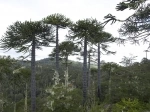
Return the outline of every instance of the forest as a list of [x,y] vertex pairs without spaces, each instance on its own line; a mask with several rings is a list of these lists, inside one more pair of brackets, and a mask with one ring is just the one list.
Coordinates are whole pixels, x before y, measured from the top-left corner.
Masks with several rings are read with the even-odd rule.
[[[140,62],[135,62],[136,56],[131,55],[130,57],[124,56],[120,62],[121,63],[109,62],[100,58],[104,55],[115,55],[116,52],[110,50],[110,44],[116,44],[123,45],[127,42],[131,42],[134,44],[149,43],[150,27],[149,19],[150,5],[146,0],[124,0],[116,5],[116,10],[123,12],[128,9],[136,11],[126,19],[122,21],[112,14],[109,14],[104,17],[104,21],[100,22],[99,20],[92,18],[88,18],[74,22],[69,18],[62,14],[58,13],[52,14],[38,21],[17,21],[8,27],[4,35],[0,39],[0,48],[6,51],[13,49],[18,53],[23,53],[24,55],[16,59],[11,56],[0,56],[0,112],[149,112],[150,110],[150,94],[149,96],[150,88],[150,61],[147,55],[149,51],[149,46],[146,51],[145,49],[146,55]],[[122,24],[118,32],[121,37],[115,37],[104,29],[107,24],[115,24],[118,22]],[[36,60],[36,50],[42,50],[43,47],[49,47],[53,49],[50,53],[48,57],[40,60]],[[62,28],[68,31],[65,38],[66,38],[63,42],[59,42],[60,35],[59,32]],[[70,56],[77,57],[78,61],[74,60],[69,60]]]

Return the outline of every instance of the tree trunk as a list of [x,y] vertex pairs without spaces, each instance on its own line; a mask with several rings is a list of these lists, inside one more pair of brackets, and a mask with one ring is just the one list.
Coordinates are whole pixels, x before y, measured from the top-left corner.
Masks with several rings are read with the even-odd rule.
[[4,103],[2,103],[1,107],[2,105],[1,112],[4,112]]
[[101,78],[100,65],[100,43],[98,43],[98,89],[97,93],[98,91],[98,97],[100,101],[101,95],[101,79],[99,78]]
[[12,112],[16,112],[16,87],[14,83],[13,82],[14,88],[14,111]]
[[35,72],[35,45],[36,45],[35,41],[35,37],[33,37],[32,44],[31,58],[31,112],[36,112],[36,85]]
[[14,102],[14,112],[16,112],[16,102]]
[[65,79],[65,86],[67,89],[68,85],[68,76],[69,78],[68,73],[68,56],[66,56],[66,60],[65,64],[66,62],[66,66]]
[[4,99],[3,92],[1,92],[2,96],[2,101],[1,108],[1,112],[4,112]]
[[84,41],[84,52],[83,57],[84,55],[83,59],[84,57],[83,64],[83,105],[84,107],[87,100],[87,38],[85,38]]
[[59,74],[59,41],[58,32],[59,28],[60,27],[56,26],[56,70]]
[[90,62],[91,58],[90,60],[91,57],[89,52],[88,57],[88,76],[87,80],[88,84],[87,82],[88,86],[88,90],[90,90],[91,77],[90,66]]
[[26,83],[25,96],[25,103],[24,108],[24,112],[27,112],[27,103],[28,91],[27,90],[28,84]]
[[109,97],[109,103],[111,100],[111,71],[109,74],[109,87],[108,91]]

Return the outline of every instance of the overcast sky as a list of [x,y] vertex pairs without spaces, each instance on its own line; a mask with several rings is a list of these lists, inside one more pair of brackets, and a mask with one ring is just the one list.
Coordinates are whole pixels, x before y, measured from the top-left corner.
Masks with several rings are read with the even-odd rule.
[[[129,11],[119,12],[115,10],[115,6],[122,0],[0,0],[0,16],[1,14],[0,21],[0,36],[2,36],[5,32],[8,26],[12,24],[16,21],[21,21],[30,20],[40,20],[45,17],[51,14],[58,13],[60,13],[71,19],[74,22],[80,19],[91,18],[95,18],[100,21],[103,22],[103,18],[109,13],[110,13],[116,16],[120,19],[124,19],[126,18],[133,13],[133,11]],[[116,55],[102,56],[102,60],[104,60],[107,62],[111,61],[119,63],[123,57],[124,56],[130,56],[130,54],[133,54],[134,56],[138,56],[136,61],[140,61],[144,56],[145,58],[145,52],[142,52],[147,49],[148,45],[145,45],[141,44],[141,46],[137,46],[128,44],[124,46],[112,45],[111,44],[110,50],[117,51]],[[117,32],[120,26],[120,23],[116,23],[113,25],[107,25],[104,30],[110,33],[115,37],[119,36],[118,32]],[[41,51],[37,51],[36,56],[37,61],[38,59],[47,58],[51,48],[43,48],[43,50]],[[13,57],[17,57],[21,55],[22,54],[17,54],[12,50],[8,52],[5,52],[0,50],[0,55],[9,55]],[[63,30],[61,30],[59,35],[60,37],[60,42],[64,40],[67,32]],[[149,54],[148,57],[149,59]]]

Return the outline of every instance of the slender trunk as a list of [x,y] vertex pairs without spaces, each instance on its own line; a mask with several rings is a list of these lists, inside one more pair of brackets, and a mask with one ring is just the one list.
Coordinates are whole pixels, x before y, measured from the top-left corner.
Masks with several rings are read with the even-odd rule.
[[4,112],[4,103],[2,103],[1,107],[2,105],[1,112]]
[[35,45],[36,45],[35,41],[35,37],[33,37],[32,44],[31,58],[31,112],[36,112],[36,85],[35,72]]
[[[0,92],[2,95],[2,103],[1,108],[1,112],[4,112],[4,105],[5,101],[3,88],[2,85],[3,83],[1,81],[0,86]],[[7,100],[7,95],[5,95],[6,97]]]
[[1,112],[3,112],[3,91],[1,89],[1,81],[0,84],[0,93],[2,93],[2,102],[0,107],[1,109],[0,108]]
[[66,66],[65,79],[65,86],[67,89],[68,85],[68,56],[67,55],[66,60],[65,64],[66,62]]
[[96,89],[95,85],[95,81],[93,79],[92,83],[91,87],[92,86],[91,90],[92,88],[92,93],[91,91],[92,97],[92,105],[95,105],[96,103],[96,96],[95,95],[96,91],[95,87]]
[[101,97],[101,81],[100,83],[101,79],[99,78],[101,78],[100,65],[100,43],[98,43],[98,92],[97,90],[98,94],[99,101]]
[[90,90],[90,85],[91,81],[90,83],[91,79],[90,66],[90,62],[91,58],[90,60],[91,57],[89,52],[88,59],[88,76],[87,80],[88,84],[87,82],[88,86],[88,90]]
[[109,103],[111,100],[111,71],[109,74],[109,88],[108,92],[109,96]]
[[16,87],[14,83],[13,82],[14,90],[14,111],[12,112],[16,112]]
[[25,103],[24,108],[24,112],[27,112],[27,100],[28,96],[26,95],[28,95],[28,91],[27,90],[28,84],[26,83],[25,96]]
[[87,100],[87,38],[85,38],[84,41],[84,52],[83,57],[84,55],[83,59],[84,57],[83,64],[83,105],[84,107]]
[[16,101],[14,104],[14,112],[16,112]]
[[0,93],[4,92],[2,90],[2,86],[0,81]]
[[56,26],[56,70],[59,74],[59,41],[58,32],[59,28],[60,27]]

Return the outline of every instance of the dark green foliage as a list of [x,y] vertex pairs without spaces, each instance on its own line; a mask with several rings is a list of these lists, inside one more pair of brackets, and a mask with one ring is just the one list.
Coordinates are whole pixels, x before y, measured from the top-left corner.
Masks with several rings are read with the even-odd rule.
[[139,40],[143,40],[144,42],[148,42],[149,31],[148,30],[150,29],[149,22],[149,16],[150,4],[146,4],[148,5],[142,6],[138,9],[137,10],[135,13],[128,18],[126,20],[122,25],[119,31],[119,32],[122,36],[126,36],[130,38],[127,38],[131,40],[135,43],[139,42]]
[[[13,66],[16,62],[16,60],[11,58],[10,56],[0,56],[0,75],[1,73],[0,77],[2,78],[2,75],[8,74],[12,73],[12,70],[16,67],[14,66],[13,68]],[[16,66],[17,66],[17,65],[16,64]]]
[[60,27],[58,28],[63,28],[67,27],[72,23],[70,19],[65,17],[64,15],[58,13],[50,15],[43,19],[43,20],[46,24],[50,24]]
[[82,39],[87,38],[88,42],[91,38],[91,41],[93,37],[94,39],[95,32],[100,31],[98,30],[102,29],[102,27],[99,22],[95,19],[90,18],[90,19],[81,20],[77,21],[74,25],[73,23],[71,27],[70,26],[71,31],[69,33],[71,34],[68,36],[74,40],[81,40],[79,39],[84,40]]
[[[59,49],[59,53],[60,59],[64,58],[64,59],[68,58],[68,56],[72,55],[76,55],[76,52],[79,52],[80,50],[77,45],[76,45],[71,41],[65,41],[61,43],[60,42]],[[53,57],[51,58],[55,57],[56,53],[56,48],[54,48],[52,52],[49,56],[51,57],[49,58]]]
[[77,89],[76,89],[70,84],[67,89],[66,89],[64,85],[59,84],[59,85],[54,86],[50,88],[47,88],[46,90],[49,94],[46,100],[47,101],[44,105],[47,107],[50,112],[70,112],[70,111],[72,112],[81,111],[82,107],[81,109],[82,105],[81,107],[82,102],[81,104],[82,100],[81,91]]
[[116,10],[118,11],[122,11],[129,8],[129,9],[133,9],[134,10],[138,8],[140,6],[148,0],[124,0],[124,1],[119,3],[118,5],[117,3]]
[[133,112],[141,112],[145,110],[145,112],[148,108],[144,105],[146,104],[142,103],[137,99],[129,99],[131,98],[127,99],[123,98],[120,102],[116,103],[112,108],[112,112],[118,112],[122,111]]
[[[39,21],[34,22],[30,21],[28,21],[22,22],[18,21],[11,25],[7,28],[7,30],[5,34],[1,40],[1,48],[5,49],[3,50],[8,50],[13,48],[17,50],[17,52],[25,52],[23,53],[29,52],[30,48],[31,49],[32,44],[32,40],[35,36],[36,37],[35,40],[36,48],[39,49],[40,49],[41,46],[49,46],[49,43],[52,42],[53,42],[53,30],[51,28]],[[52,32],[49,32],[50,31]],[[50,35],[52,36],[49,36]]]
[[[147,110],[149,109],[149,103],[150,99],[149,95],[150,87],[149,79],[150,81],[149,72],[150,63],[148,59],[144,59],[139,63],[133,63],[132,65],[125,67],[120,66],[114,63],[104,63],[102,66],[102,73],[101,77],[102,83],[101,82],[102,89],[101,87],[102,93],[102,101],[103,103],[99,105],[95,105],[97,104],[96,90],[97,74],[97,68],[92,68],[91,71],[91,76],[92,74],[91,81],[93,82],[91,86],[92,86],[92,99],[90,100],[92,104],[91,106],[92,106],[90,111],[93,112],[96,110],[99,111],[105,110],[106,111],[116,109],[114,105],[118,104],[122,106],[126,106],[122,103],[120,103],[122,98],[131,99],[138,99],[139,103],[138,110],[141,106],[142,109]],[[60,95],[60,91],[64,91],[65,97],[61,99],[58,100],[53,97],[53,99],[57,100],[56,103],[55,108],[56,106],[58,111],[63,110],[70,112],[68,111],[75,111],[77,110],[79,106],[79,101],[81,106],[82,102],[81,100],[82,100],[81,96],[82,96],[81,90],[82,88],[81,84],[82,68],[81,63],[74,62],[69,66],[69,70],[70,80],[78,89],[69,93],[65,93],[65,88],[63,89],[59,88],[57,92]],[[49,112],[50,110],[44,105],[47,101],[48,99],[47,98],[51,96],[45,92],[46,88],[51,87],[54,83],[52,80],[53,75],[54,71],[50,69],[55,68],[55,62],[40,60],[37,65],[37,112]],[[12,93],[15,93],[16,97],[16,106],[17,112],[21,112],[24,107],[24,88],[23,84],[18,81],[16,83],[20,84],[14,88],[16,88],[14,91],[13,85],[8,84],[10,83],[12,78],[6,78],[11,74],[5,74],[5,81],[2,86],[3,87],[2,91],[4,94],[0,98],[1,100],[3,97],[3,101],[5,101],[4,107],[4,111],[7,112],[11,112],[14,107],[14,94]],[[108,100],[109,81],[109,77],[111,73],[111,98],[112,99]],[[72,107],[68,108],[68,110],[67,111],[64,105],[68,103],[72,104]],[[71,95],[72,97],[73,95],[74,100],[67,100],[66,97]],[[30,98],[32,97],[28,97],[28,108],[30,108]],[[59,77],[61,78],[61,82],[64,82],[63,77]],[[64,69],[65,69],[65,65],[61,65]],[[21,81],[25,80],[23,76]],[[28,96],[30,92],[28,90]],[[61,73],[62,73],[63,76],[63,70]],[[9,72],[12,73],[13,71]]]
[[119,30],[120,36],[126,37],[126,39],[119,38],[119,43],[124,43],[124,41],[128,41],[128,40],[135,44],[139,44],[142,40],[144,43],[147,42],[149,43],[149,28],[150,30],[149,20],[150,4],[146,2],[148,0],[128,0],[121,2],[117,5],[116,9],[120,11],[122,11],[126,9],[132,9],[136,11],[130,16],[126,19],[124,20],[115,19],[117,18],[111,14],[108,14],[108,15],[104,17],[106,21],[104,23],[105,26],[108,22],[112,21],[112,24],[116,22],[116,21],[123,22],[123,23],[120,29]]

